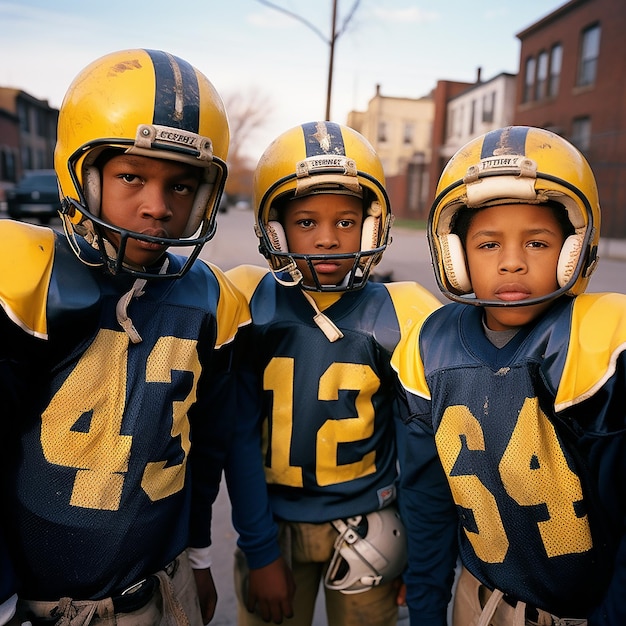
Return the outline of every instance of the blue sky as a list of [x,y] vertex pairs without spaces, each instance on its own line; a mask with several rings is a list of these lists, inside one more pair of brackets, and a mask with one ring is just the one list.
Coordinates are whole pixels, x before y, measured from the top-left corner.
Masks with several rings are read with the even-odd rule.
[[[272,0],[277,4],[302,17],[319,31],[253,0],[89,0],[0,0],[0,86],[18,87],[58,108],[67,87],[82,67],[103,54],[123,48],[144,47],[162,49],[187,59],[207,75],[226,101],[236,95],[258,102],[268,111],[265,122],[250,138],[245,152],[255,161],[272,138],[298,123],[324,118],[326,108],[332,0]],[[379,83],[383,95],[406,97],[426,96],[440,79],[472,82],[480,65],[484,80],[503,72],[518,72],[519,42],[515,34],[564,4],[566,0],[484,0],[472,3],[465,0],[362,0],[357,11],[335,46],[331,118],[344,124],[349,110],[365,110]],[[338,28],[355,0],[338,0]]]

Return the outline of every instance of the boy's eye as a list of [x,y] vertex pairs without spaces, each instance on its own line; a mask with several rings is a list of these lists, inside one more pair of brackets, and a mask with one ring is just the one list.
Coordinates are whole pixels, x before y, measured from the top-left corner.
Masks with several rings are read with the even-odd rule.
[[341,220],[338,224],[339,227],[342,228],[348,228],[354,224],[355,223],[351,220],[345,219],[347,220]]
[[136,175],[128,173],[124,173],[119,175],[119,178],[125,181],[126,182],[131,183],[137,180],[138,178]]
[[301,219],[303,220],[299,220],[298,224],[306,228],[307,228],[313,225],[313,220],[309,219]]
[[181,183],[173,185],[173,190],[177,193],[184,194],[186,195],[195,192],[195,188],[191,185],[183,184],[184,183]]

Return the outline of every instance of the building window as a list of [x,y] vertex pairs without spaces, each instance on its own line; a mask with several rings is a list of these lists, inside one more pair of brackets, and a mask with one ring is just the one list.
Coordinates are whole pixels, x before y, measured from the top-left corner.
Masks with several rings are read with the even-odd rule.
[[526,61],[525,68],[524,81],[524,85],[523,102],[528,102],[532,101],[533,91],[535,80],[535,73],[536,61],[534,57],[529,57]]
[[15,157],[10,148],[0,150],[0,176],[3,180],[8,181],[15,182],[17,177],[16,174],[16,162]]
[[378,127],[378,141],[381,142],[386,142],[387,140],[387,126],[386,122],[382,121],[384,122],[379,122]]
[[584,152],[589,150],[591,142],[591,119],[587,116],[583,117],[573,119],[571,141],[578,149]]
[[548,55],[547,51],[541,51],[538,56],[537,61],[537,73],[535,87],[535,100],[539,101],[545,99],[547,92],[548,66]]
[[562,62],[562,44],[556,44],[551,48],[550,61],[550,73],[548,87],[548,97],[554,98],[558,95]]
[[592,85],[595,81],[600,44],[600,33],[601,35],[600,25],[596,24],[584,30],[582,34],[577,86],[583,86]]
[[410,122],[404,123],[403,136],[403,144],[412,144],[414,136],[414,124]]
[[475,131],[476,109],[476,100],[473,99],[471,102],[470,112],[469,125],[469,134],[474,136]]
[[493,91],[483,96],[482,109],[482,123],[492,123],[494,120],[495,100],[497,92]]

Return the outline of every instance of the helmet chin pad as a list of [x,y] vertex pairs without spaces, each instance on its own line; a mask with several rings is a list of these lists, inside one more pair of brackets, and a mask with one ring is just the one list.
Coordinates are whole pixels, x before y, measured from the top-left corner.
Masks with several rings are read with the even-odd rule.
[[[471,293],[472,289],[471,281],[466,267],[465,254],[460,238],[453,233],[438,235],[442,254],[442,261],[446,277],[451,287],[461,295]],[[557,264],[556,275],[559,287],[566,285],[572,277],[577,265],[583,247],[584,229],[579,229],[581,231],[567,237],[563,244]]]

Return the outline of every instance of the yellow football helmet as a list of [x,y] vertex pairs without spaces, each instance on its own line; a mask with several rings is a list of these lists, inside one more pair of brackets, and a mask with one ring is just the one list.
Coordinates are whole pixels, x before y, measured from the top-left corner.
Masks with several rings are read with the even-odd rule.
[[[259,250],[266,258],[275,278],[287,285],[300,285],[304,290],[319,291],[340,291],[357,289],[365,285],[371,270],[380,260],[389,242],[389,232],[392,221],[391,208],[385,188],[385,180],[382,165],[373,148],[365,138],[351,128],[333,122],[317,121],[299,125],[283,133],[270,144],[261,157],[255,170],[253,187],[256,212],[255,230],[260,242]],[[363,198],[364,212],[360,251],[348,254],[304,255],[289,252],[283,229],[278,220],[277,202],[320,192],[335,193],[351,193]],[[352,270],[341,285],[321,285],[312,262],[329,258],[354,258]],[[296,259],[304,259],[310,268],[316,285],[311,286],[302,284],[302,275],[296,265]]]
[[[589,165],[581,153],[565,139],[545,129],[513,126],[492,131],[469,142],[449,160],[440,178],[435,199],[430,212],[427,233],[437,281],[442,293],[452,300],[470,304],[496,306],[515,306],[537,304],[565,293],[573,296],[584,292],[597,262],[597,252],[600,230],[600,208],[595,178]],[[564,241],[560,256],[557,271],[558,290],[541,298],[512,303],[496,301],[481,301],[472,296],[472,285],[467,269],[464,249],[458,235],[454,233],[454,220],[459,209],[466,207],[470,209],[509,203],[546,203],[554,201],[564,206],[575,232]]]
[[[163,51],[140,49],[130,49],[109,54],[93,62],[80,72],[68,89],[59,113],[57,142],[55,152],[55,168],[59,181],[65,231],[78,257],[91,265],[76,240],[75,234],[81,235],[98,251],[101,262],[112,274],[124,271],[140,277],[157,277],[124,265],[123,252],[128,238],[161,243],[168,246],[186,246],[193,248],[183,268],[177,274],[163,274],[165,278],[178,278],[190,267],[204,244],[215,234],[217,210],[227,175],[226,161],[229,143],[228,121],[221,98],[209,80],[186,61]],[[99,155],[108,148],[116,148],[133,154],[188,163],[204,170],[204,177],[196,193],[190,218],[181,239],[158,239],[123,229],[100,220],[100,174],[94,163]],[[104,237],[104,228],[120,234],[120,250],[115,250]]]

